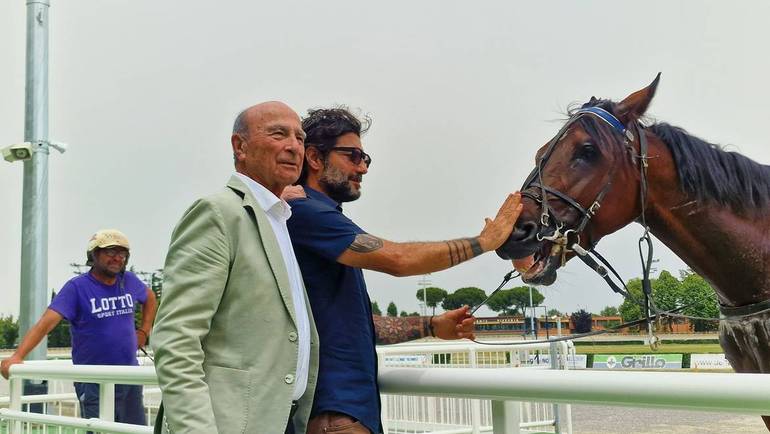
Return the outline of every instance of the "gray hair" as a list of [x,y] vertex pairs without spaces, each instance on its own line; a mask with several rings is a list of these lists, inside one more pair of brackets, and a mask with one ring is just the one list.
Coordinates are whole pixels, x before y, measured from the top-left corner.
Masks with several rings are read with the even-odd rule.
[[247,114],[248,108],[239,112],[235,119],[232,130],[232,134],[239,134],[244,136],[244,137],[248,135]]
[[[247,138],[249,133],[248,129],[247,114],[249,107],[240,111],[236,117],[233,124],[232,133],[234,135],[239,135],[244,138]],[[234,165],[237,165],[237,157],[233,151],[233,159]]]

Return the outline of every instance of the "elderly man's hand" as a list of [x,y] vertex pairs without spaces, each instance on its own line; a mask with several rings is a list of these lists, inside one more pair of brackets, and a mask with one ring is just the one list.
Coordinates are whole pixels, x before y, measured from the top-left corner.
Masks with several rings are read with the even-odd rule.
[[471,316],[469,312],[469,306],[463,306],[461,308],[449,311],[441,315],[432,317],[432,323],[434,334],[438,338],[449,340],[466,338],[471,339],[475,339],[474,330],[475,317]]
[[288,201],[298,199],[302,199],[307,197],[305,192],[302,186],[298,185],[294,185],[285,187],[281,195],[281,199]]

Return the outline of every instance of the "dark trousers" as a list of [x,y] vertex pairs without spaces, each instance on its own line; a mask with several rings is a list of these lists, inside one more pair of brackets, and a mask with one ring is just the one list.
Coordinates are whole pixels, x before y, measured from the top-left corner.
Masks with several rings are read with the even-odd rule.
[[[146,425],[146,418],[143,404],[142,389],[142,385],[115,385],[115,408],[114,421],[119,422],[140,425]],[[75,389],[80,405],[81,418],[99,418],[99,385],[92,383],[79,383],[74,383]]]

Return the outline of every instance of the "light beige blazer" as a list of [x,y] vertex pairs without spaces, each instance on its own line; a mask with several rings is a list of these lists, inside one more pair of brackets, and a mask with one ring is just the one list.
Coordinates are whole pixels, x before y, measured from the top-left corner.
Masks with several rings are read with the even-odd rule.
[[[267,218],[247,187],[234,175],[222,192],[197,201],[188,209],[173,232],[164,270],[165,277],[160,305],[151,339],[157,373],[162,391],[168,430],[173,433],[213,434],[248,433],[282,434],[288,418],[292,399],[298,354],[297,327],[287,272],[276,238]],[[296,433],[304,433],[311,408],[318,366],[318,337],[312,318],[311,309],[305,297],[311,325],[310,370],[307,389],[300,401],[294,421]]]

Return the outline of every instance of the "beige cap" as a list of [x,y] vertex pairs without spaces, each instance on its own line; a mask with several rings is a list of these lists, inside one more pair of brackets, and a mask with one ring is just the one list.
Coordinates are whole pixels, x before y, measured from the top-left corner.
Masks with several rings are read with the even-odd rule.
[[90,252],[97,248],[103,248],[113,246],[118,246],[123,247],[128,250],[130,250],[128,239],[122,232],[114,229],[103,229],[96,232],[89,240],[87,251]]

